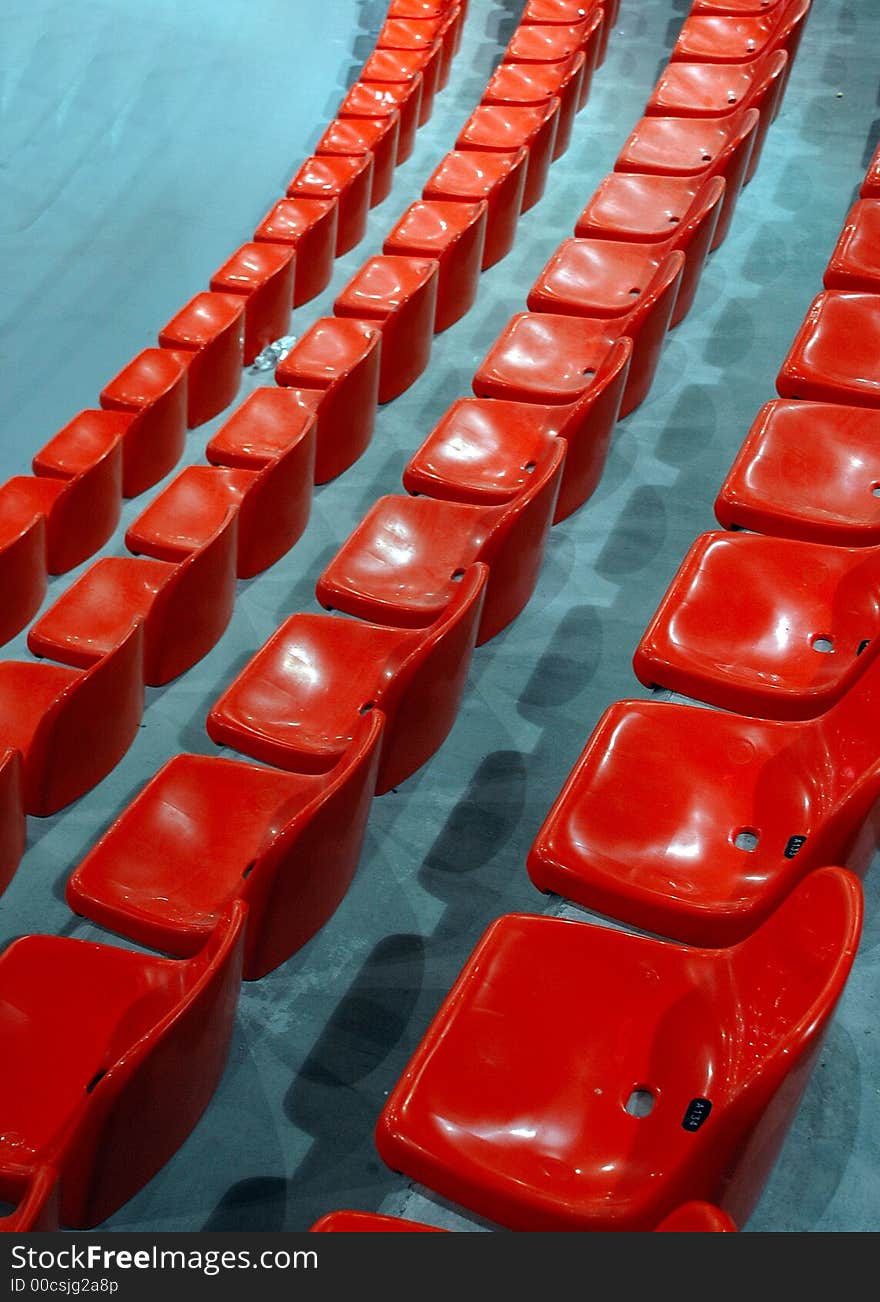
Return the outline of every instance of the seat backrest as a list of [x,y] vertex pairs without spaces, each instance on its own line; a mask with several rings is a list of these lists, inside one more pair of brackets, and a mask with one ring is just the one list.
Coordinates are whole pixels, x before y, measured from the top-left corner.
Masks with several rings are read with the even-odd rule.
[[625,336],[616,340],[597,368],[591,384],[575,402],[554,408],[552,415],[558,419],[551,432],[558,436],[567,439],[587,433],[587,419],[591,430],[603,430],[612,428],[616,420],[622,398],[632,354],[632,341]]
[[257,548],[257,540],[265,536],[269,542],[281,538],[284,550],[293,545],[306,528],[310,514],[316,455],[316,420],[311,420],[283,451],[265,464],[242,499],[239,510],[239,535],[243,543],[248,540],[248,550],[254,563],[246,572],[240,569],[240,578],[260,571],[253,566],[273,563],[278,553],[275,547]]
[[26,837],[26,822],[23,801],[21,753],[12,748],[0,749],[0,895],[9,883],[17,867],[25,847]]
[[[75,1127],[62,1139],[56,1162],[62,1172],[62,1219],[65,1224],[86,1228],[103,1220],[130,1197],[173,1155],[193,1128],[212,1097],[226,1061],[240,989],[247,906],[237,900],[226,909],[206,945],[188,961],[156,959],[154,981],[158,989],[164,983],[166,1011],[158,1016],[125,1045],[92,1089]],[[76,1170],[78,1177],[65,1184],[64,1171]],[[79,1198],[72,1191],[79,1187],[84,1191]]]
[[839,775],[847,787],[857,775],[867,773],[879,760],[877,738],[880,733],[880,635],[864,650],[864,666],[856,666],[861,670],[841,698],[813,723],[828,754],[827,770]]
[[685,218],[676,228],[675,237],[676,247],[687,249],[696,233],[713,210],[716,214],[707,245],[711,240],[717,220],[726,187],[725,179],[721,176],[713,176],[704,181],[697,192]]
[[536,528],[543,535],[545,521],[552,520],[567,449],[564,440],[558,440],[539,451],[528,482],[518,495],[509,502],[489,510],[498,513],[489,537],[480,552],[480,559],[491,567],[495,558],[502,552],[512,548],[516,550],[520,545],[527,547],[533,542]]
[[47,548],[49,572],[54,574],[67,572],[92,555],[107,541],[119,521],[122,500],[123,436],[119,435],[100,451],[92,464],[67,480],[64,490],[55,501],[47,519]]

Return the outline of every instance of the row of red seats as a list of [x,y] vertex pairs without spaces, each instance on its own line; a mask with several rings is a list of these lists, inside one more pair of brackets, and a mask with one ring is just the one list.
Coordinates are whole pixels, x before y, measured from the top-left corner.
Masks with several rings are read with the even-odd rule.
[[211,277],[209,291],[197,295],[159,331],[159,346],[140,353],[100,393],[100,409],[81,411],[34,456],[31,476],[16,476],[0,488],[0,581],[5,597],[0,614],[0,644],[26,626],[45,596],[47,575],[66,573],[96,552],[118,526],[122,497],[135,497],[162,479],[182,456],[186,431],[206,422],[232,402],[238,392],[242,368],[288,329],[291,309],[316,296],[330,280],[334,258],[353,248],[364,235],[368,210],[389,194],[395,167],[412,151],[415,129],[429,119],[435,91],[447,82],[451,58],[458,47],[467,6],[454,0],[392,0],[374,51],[315,150],[292,179],[286,195],[259,224],[252,241],[241,246]]
[[[184,964],[46,937],[28,937],[0,957],[0,983],[9,1007],[22,1008],[29,963],[42,963],[44,974],[70,967],[62,983],[72,996],[58,1016],[68,1019],[83,995],[89,1008],[97,997],[88,990],[109,983],[119,990],[119,1003],[96,1009],[77,1057],[85,1063],[100,1046],[106,1064],[89,1080],[86,1093],[102,1088],[71,1117],[64,1116],[80,1085],[66,1080],[51,1099],[44,1088],[14,1101],[9,1134],[18,1165],[2,1164],[6,1186],[22,1201],[4,1229],[49,1222],[59,1201],[45,1164],[63,1173],[60,1216],[65,1223],[93,1223],[109,1214],[162,1164],[192,1127],[215,1086],[235,1010],[231,993],[246,963],[250,976],[276,965],[323,923],[354,872],[370,798],[376,786],[381,720],[378,711],[364,720],[359,735],[330,772],[291,774],[193,756],[177,757],[155,780],[172,771],[177,784],[165,804],[166,848],[179,855],[187,818],[216,834],[218,879],[222,857],[235,860],[234,881],[224,888],[227,895],[245,880],[245,897],[219,911],[185,939],[184,951],[196,955]],[[32,632],[32,646],[89,666],[60,710],[49,708],[52,744],[38,747],[41,760],[51,750],[51,798],[31,772],[26,775],[27,800],[66,798],[108,755],[90,744],[87,726],[92,719],[111,719],[116,733],[128,731],[135,713],[131,702],[98,699],[113,667],[131,672],[143,650],[140,624],[123,636],[106,601],[108,567],[138,563],[109,560],[93,568],[81,637],[64,634],[50,646],[52,624],[65,597]],[[191,552],[169,579],[169,560],[144,562],[136,579],[147,603],[174,592],[164,604],[163,618],[189,616],[192,603],[204,613],[207,598],[194,578],[198,571]],[[163,1134],[136,1143],[127,1131],[156,1071],[185,1079],[198,1071],[199,1085],[173,1120],[161,1106],[155,1119]],[[291,437],[291,392],[280,389],[257,392],[221,431],[218,440],[234,438],[236,422],[249,444],[270,432]],[[141,988],[157,991],[139,1017],[141,1070],[130,1080],[126,1062],[131,1055],[117,1032],[106,1041],[127,1000],[142,1003]],[[278,506],[292,487],[311,483],[315,424],[313,417],[296,432],[287,487],[276,487]],[[236,518],[232,512],[201,552],[214,554],[207,577],[234,574]],[[41,1068],[32,1041],[33,1026],[43,1023],[42,1003],[58,994],[46,979],[33,984],[20,1053],[30,1050],[35,1079]],[[151,663],[156,676],[180,672],[181,649],[154,641]],[[6,755],[2,793],[11,799],[22,776],[15,752]],[[60,750],[79,731],[78,767],[61,775]],[[163,858],[162,830],[142,824],[154,865]],[[339,881],[323,882],[316,867],[329,854]],[[594,41],[603,21],[598,10],[578,34]],[[575,110],[582,90],[587,56],[576,57]],[[231,848],[216,816],[224,810],[238,835]],[[188,1039],[200,1047],[185,1063],[174,1059]],[[70,696],[90,697],[79,710],[70,711]],[[203,843],[192,863],[213,860]],[[47,664],[45,680],[68,671]],[[517,168],[528,161],[528,150],[517,149]],[[15,693],[20,702],[28,696],[23,680]],[[243,931],[249,906],[256,921]],[[267,510],[266,492],[255,510]],[[181,953],[180,943],[159,947]],[[255,830],[255,810],[264,817]],[[195,1035],[194,1018],[204,1019]]]

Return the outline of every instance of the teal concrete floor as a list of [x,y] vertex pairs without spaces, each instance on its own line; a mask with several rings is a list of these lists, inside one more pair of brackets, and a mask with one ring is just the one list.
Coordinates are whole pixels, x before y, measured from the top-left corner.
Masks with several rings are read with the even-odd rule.
[[[371,1140],[377,1114],[442,998],[487,924],[505,910],[571,911],[532,889],[523,864],[536,830],[602,710],[618,696],[646,695],[633,678],[629,657],[693,536],[714,525],[713,498],[814,293],[877,136],[879,11],[872,0],[816,0],[781,115],[771,130],[759,172],[740,200],[730,236],[706,267],[694,310],[668,340],[650,399],[620,426],[600,489],[585,509],[554,530],[538,590],[514,626],[476,653],[461,716],[443,749],[401,790],[374,801],[359,877],[334,919],[299,955],[243,993],[229,1068],[203,1122],[164,1170],[107,1224],[113,1230],[300,1230],[335,1206],[393,1210],[456,1228],[484,1229],[383,1169]],[[0,275],[4,287],[1,473],[23,473],[34,451],[99,390],[250,233],[311,147],[371,47],[385,8],[382,0],[218,5],[104,0],[87,8],[35,0],[8,8],[2,50],[6,195]],[[521,219],[515,252],[485,275],[472,313],[436,340],[431,366],[407,394],[380,411],[372,447],[341,479],[316,491],[313,518],[303,539],[273,570],[240,586],[233,622],[214,652],[177,682],[149,693],[142,729],[124,762],[96,790],[56,818],[30,821],[28,854],[0,904],[0,942],[36,930],[113,940],[67,912],[62,893],[70,869],[158,766],[182,748],[212,754],[203,719],[222,687],[288,612],[315,608],[312,588],[322,567],[377,495],[398,490],[401,467],[453,398],[467,393],[474,368],[613,161],[648,96],[688,6],[684,0],[623,0],[619,24],[568,153],[553,167],[546,197]],[[850,982],[783,1154],[748,1228],[761,1231],[864,1231],[880,1228],[880,1053],[876,1023],[880,929],[876,866],[866,880],[866,930]],[[517,22],[520,1],[474,0],[450,84],[359,248],[338,261],[329,291],[294,314],[291,333],[303,333],[383,236],[454,139]],[[190,434],[186,460],[197,461],[220,419]],[[121,553],[123,530],[145,503],[129,502],[109,552]],[[50,581],[50,601],[76,574]],[[0,654],[24,654],[24,634]],[[243,394],[269,378],[246,374]]]

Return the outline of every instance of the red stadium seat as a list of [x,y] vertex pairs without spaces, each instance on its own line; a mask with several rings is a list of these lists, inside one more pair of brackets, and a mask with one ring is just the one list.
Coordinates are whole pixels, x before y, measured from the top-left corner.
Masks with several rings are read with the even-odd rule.
[[225,914],[200,954],[183,962],[63,937],[27,936],[12,943],[0,957],[0,1034],[4,1065],[0,1093],[3,1138],[0,1142],[0,1165],[27,1152],[31,1163],[55,1167],[60,1177],[62,1223],[83,1229],[100,1223],[137,1192],[182,1145],[210,1101],[225,1065],[239,991],[246,907],[237,903]]
[[421,18],[415,19],[387,17],[376,38],[376,49],[419,51],[431,51],[439,42],[440,50],[437,90],[444,88],[448,82],[456,36],[455,19],[447,14],[433,18]]
[[475,395],[551,404],[569,403],[588,392],[598,371],[616,341],[625,335],[633,341],[633,352],[619,415],[625,416],[643,401],[650,387],[673,310],[684,264],[684,255],[678,251],[665,257],[661,272],[627,317],[592,318],[546,313],[519,313],[507,325],[474,375],[473,388]]
[[294,954],[325,924],[343,898],[355,874],[376,779],[382,719],[378,711],[357,722],[352,743],[326,774],[294,774],[219,758],[186,754],[173,757],[148,783],[75,870],[68,883],[67,899],[73,911],[148,947],[181,957],[199,952],[231,901],[242,899],[249,906],[243,968],[244,979],[258,979]]
[[650,1230],[688,1199],[712,1201],[742,1224],[756,1201],[790,1124],[855,956],[861,925],[861,891],[857,880],[839,868],[815,871],[757,932],[729,952],[696,950],[577,921],[508,913],[489,927],[436,1016],[381,1115],[377,1130],[379,1153],[390,1167],[497,1223],[519,1231]]
[[379,392],[381,327],[365,321],[329,317],[320,319],[303,335],[276,369],[275,378],[278,384],[308,395],[306,400],[311,410],[313,390],[322,390],[322,395],[317,407],[315,482],[321,484],[338,476],[360,456],[372,438]]
[[[620,0],[603,0],[601,7],[596,0],[584,0],[580,3],[569,0],[529,0],[523,11],[521,27],[538,27],[546,30],[547,26],[557,25],[576,30],[583,30],[581,26],[585,21],[586,25],[580,47],[586,56],[587,66],[579,107],[583,107],[588,96],[593,71],[604,62],[611,30],[617,21]],[[517,58],[528,60],[530,55],[541,52],[541,42],[535,47],[525,35],[517,44]]]
[[0,1215],[0,1233],[54,1232],[59,1230],[58,1209],[58,1178],[55,1170],[47,1166],[18,1165],[14,1160],[8,1163],[0,1163],[0,1201],[11,1206],[13,1210],[8,1215]]
[[433,109],[434,97],[439,85],[442,49],[438,44],[423,51],[414,51],[375,49],[364,65],[361,74],[361,81],[368,83],[373,82],[394,84],[411,81],[418,77],[422,78],[422,90],[418,118],[418,126],[422,126],[430,119]]
[[23,806],[21,757],[18,751],[4,747],[0,752],[0,895],[4,891],[13,877],[25,848],[26,838],[26,822]]
[[396,110],[384,118],[337,118],[328,126],[315,147],[315,155],[340,155],[363,156],[371,153],[373,160],[373,177],[369,203],[371,208],[383,201],[390,193],[398,157],[400,113]]
[[584,79],[592,74],[592,68],[588,69],[584,52],[580,51],[575,55],[557,63],[545,64],[519,64],[507,63],[499,65],[488,82],[482,98],[482,104],[502,107],[548,105],[556,96],[560,103],[552,160],[557,159],[566,151],[570,143],[575,115],[590,90],[584,91]]
[[325,288],[331,279],[337,244],[339,205],[337,199],[284,198],[276,203],[254,232],[254,241],[293,245],[296,255],[292,305],[296,307],[313,298]]
[[265,347],[288,333],[296,270],[296,251],[289,243],[272,243],[261,241],[242,245],[210,279],[210,290],[243,296],[245,326],[243,364],[249,366]]
[[880,610],[875,577],[880,569],[880,548],[824,547],[801,541],[750,534],[711,532],[695,540],[635,651],[634,672],[644,684],[658,684],[721,707],[766,718],[793,719],[814,717],[834,703],[865,670],[880,648]]
[[201,425],[216,415],[233,401],[240,387],[244,353],[244,302],[238,294],[206,292],[197,295],[159,331],[159,343],[187,367],[187,424],[191,428]]
[[443,331],[465,315],[476,299],[486,236],[488,205],[486,200],[471,204],[420,199],[409,206],[383,243],[383,254],[436,259],[438,266],[437,303],[433,329],[436,334]]
[[123,413],[89,409],[79,413],[34,456],[32,465],[35,476],[61,481],[64,487],[52,504],[47,516],[47,564],[49,573],[63,573],[73,568],[98,550],[109,538],[120,520],[123,468],[123,445],[132,417]]
[[57,481],[20,476],[9,481],[0,488],[0,588],[4,597],[0,605],[0,645],[9,640],[27,624],[39,608],[45,595],[47,584],[46,529],[48,515],[64,486]]
[[385,717],[377,791],[381,795],[415,772],[442,743],[454,722],[464,687],[481,612],[487,576],[487,568],[479,564],[464,574],[457,593],[438,620],[427,629],[407,630],[325,615],[296,614],[287,620],[248,664],[219,699],[207,718],[208,733],[219,744],[232,746],[248,756],[296,772],[324,772],[336,763],[351,742],[359,715],[376,709]]
[[592,43],[596,43],[595,66],[600,66],[604,60],[607,43],[607,31],[604,23],[596,28],[593,15],[578,22],[567,24],[519,24],[504,51],[503,63],[554,63],[573,56],[579,51],[586,51]]
[[761,16],[784,10],[791,0],[691,0],[690,13],[696,15],[730,15],[735,16],[746,15]]
[[862,291],[874,294],[880,293],[880,201],[873,199],[861,199],[850,209],[839,238],[830,258],[823,279],[825,289]]
[[627,319],[645,296],[657,292],[657,286],[663,282],[666,272],[663,255],[658,256],[653,247],[645,243],[584,238],[568,238],[561,242],[537,277],[527,295],[527,307],[533,313],[552,313],[608,319],[619,318]]
[[137,355],[100,393],[101,409],[120,414],[120,420],[126,420],[123,432],[123,469],[122,492],[125,497],[137,496],[158,482],[177,462],[183,453],[187,424],[187,406],[188,369],[175,352],[160,348],[150,348]]
[[411,386],[429,364],[437,305],[439,264],[435,260],[382,254],[369,258],[336,297],[333,308],[335,316],[373,322],[381,331],[382,339],[378,396],[379,404],[391,401]]
[[19,750],[22,756],[24,805],[25,812],[43,817],[56,812],[96,785],[115,765],[135,739],[143,707],[142,630],[134,626],[120,644],[93,667],[84,671],[42,662],[0,661],[0,733],[6,746]]
[[421,496],[381,496],[320,576],[315,590],[320,604],[363,619],[408,628],[424,627],[439,619],[456,594],[458,584],[471,565],[482,562],[490,568],[476,645],[493,638],[519,614],[532,595],[539,575],[559,488],[566,445],[555,439],[535,463],[527,485],[505,505],[479,506]]
[[880,144],[878,144],[867,169],[859,192],[861,198],[880,198]]
[[723,527],[748,529],[760,533],[844,546],[874,546],[880,544],[880,412],[842,405],[775,400],[762,406],[715,501],[715,513]]
[[697,945],[720,947],[741,941],[772,913],[800,882],[828,862],[840,863],[864,875],[880,837],[880,765],[875,747],[878,667],[872,665],[841,702],[815,721],[793,722],[758,720],[694,706],[635,700],[617,702],[605,711],[537,835],[528,858],[529,875],[536,886],[643,929]]
[[732,1218],[718,1208],[706,1202],[694,1201],[683,1205],[664,1219],[656,1228],[660,1232],[692,1233],[697,1232],[737,1232],[737,1227]]
[[197,662],[215,645],[227,627],[234,606],[237,520],[235,511],[227,506],[226,516],[201,545],[179,562],[126,557],[108,557],[94,562],[35,623],[28,634],[28,647],[34,654],[85,670],[98,664],[123,641],[134,624],[143,625],[143,682],[151,686],[163,686]]
[[811,5],[811,0],[792,0],[788,5],[777,4],[768,12],[756,13],[739,11],[732,14],[694,12],[685,20],[672,52],[671,60],[703,60],[715,63],[736,63],[755,59],[772,50],[785,49],[791,61],[795,58],[806,18]]
[[795,338],[777,377],[777,391],[781,397],[803,399],[868,407],[880,407],[880,296],[874,293],[827,290],[815,298]]
[[338,118],[386,118],[399,112],[399,129],[398,148],[396,161],[398,165],[410,157],[414,147],[416,134],[420,119],[423,82],[422,75],[418,75],[407,81],[402,80],[395,83],[358,81],[349,89],[338,110]]
[[374,158],[371,153],[352,156],[335,155],[313,156],[305,161],[290,182],[286,192],[289,199],[335,200],[338,206],[337,232],[335,254],[340,256],[355,247],[365,234],[373,184]]
[[208,460],[217,465],[257,470],[274,463],[295,445],[306,448],[315,438],[318,409],[325,395],[321,389],[309,389],[260,387],[248,396],[225,422],[206,446]]
[[527,148],[528,160],[521,211],[529,210],[543,196],[555,144],[560,104],[560,100],[555,97],[538,106],[518,105],[480,105],[474,110],[457,137],[455,149],[516,154],[520,148]]
[[396,1217],[353,1211],[337,1211],[323,1216],[311,1226],[309,1232],[344,1233],[375,1233],[380,1232],[399,1233],[445,1232],[434,1227]]
[[485,200],[488,205],[486,233],[482,269],[486,270],[505,256],[513,246],[517,222],[522,208],[529,154],[523,149],[515,154],[494,153],[485,151],[457,150],[449,152],[434,171],[422,191],[422,197],[427,200],[445,200],[472,203]]
[[612,346],[585,393],[573,405],[553,406],[511,401],[473,398],[456,401],[411,459],[403,474],[404,485],[411,493],[425,493],[431,497],[480,505],[509,502],[527,486],[535,467],[558,437],[566,441],[566,453],[554,524],[566,518],[592,495],[601,475],[622,399],[633,345],[625,335]]

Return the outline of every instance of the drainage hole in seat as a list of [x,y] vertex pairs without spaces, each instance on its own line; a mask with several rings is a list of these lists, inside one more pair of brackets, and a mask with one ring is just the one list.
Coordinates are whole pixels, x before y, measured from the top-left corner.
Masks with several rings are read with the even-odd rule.
[[735,847],[744,852],[751,853],[757,849],[759,843],[760,837],[759,833],[753,828],[742,828],[737,833],[734,839],[734,843]]
[[451,576],[452,581],[459,582],[463,577],[465,573],[464,569],[459,568],[454,571]]
[[529,473],[532,473],[536,467],[537,462],[533,461],[528,461],[523,467],[524,470]]
[[872,485],[871,491],[875,497],[880,497],[880,483],[876,483]]
[[640,288],[635,287],[630,289],[628,293],[632,296],[638,296],[641,292]]
[[833,638],[823,635],[813,637],[811,644],[812,649],[818,652],[828,654],[833,653],[834,649],[834,643]]
[[727,100],[729,104],[735,104],[737,101],[737,96],[734,92],[730,91],[727,96]]
[[106,1069],[103,1068],[98,1070],[87,1084],[85,1088],[87,1093],[93,1092],[97,1085],[106,1073]]
[[668,221],[672,224],[676,224],[680,222],[680,217],[677,215],[669,215]]
[[637,1118],[644,1118],[650,1115],[655,1103],[654,1093],[647,1086],[641,1085],[633,1089],[625,1105],[625,1111],[630,1115]]
[[368,701],[360,707],[359,714],[364,715],[372,711],[375,707],[375,701]]
[[595,376],[596,373],[595,368],[589,367],[583,369],[583,374],[590,377]]
[[856,652],[856,656],[860,656],[864,651],[870,644],[871,639],[863,639],[858,645]]
[[247,879],[252,872],[256,864],[256,860],[252,860],[245,868],[242,873],[242,878]]
[[712,155],[704,151],[701,155],[702,161],[707,162],[712,161]]

